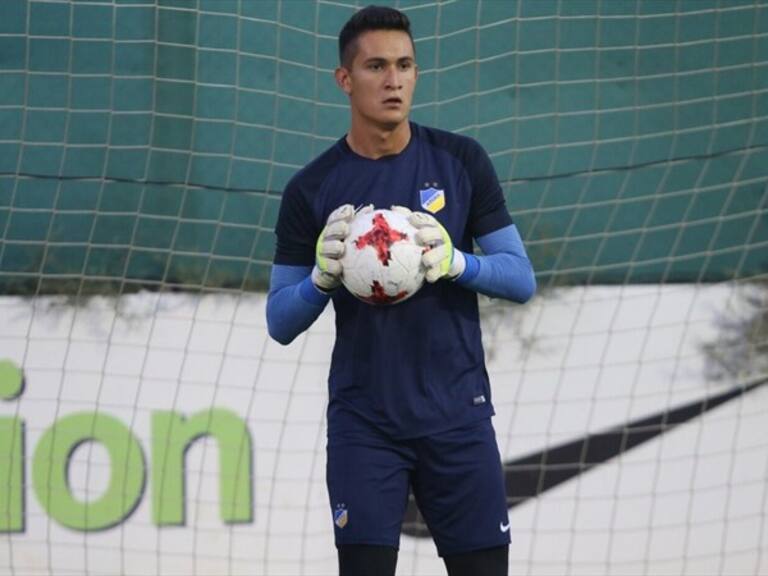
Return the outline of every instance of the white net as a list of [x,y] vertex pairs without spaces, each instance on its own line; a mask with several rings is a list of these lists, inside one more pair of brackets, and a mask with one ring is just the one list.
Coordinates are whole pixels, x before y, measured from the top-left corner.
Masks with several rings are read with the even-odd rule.
[[[334,330],[330,309],[294,344],[283,348],[266,337],[263,296],[274,246],[273,230],[282,188],[294,172],[344,133],[349,111],[332,80],[338,30],[361,2],[240,0],[76,1],[4,0],[0,8],[0,403],[0,574],[333,574],[336,560],[324,478],[326,381]],[[766,289],[768,146],[768,3],[762,0],[450,0],[438,2],[385,2],[403,9],[413,22],[420,73],[413,116],[416,121],[472,135],[489,151],[539,277],[540,296],[522,309],[482,300],[483,325],[512,525],[512,574],[753,574],[768,571],[768,418]],[[440,574],[443,569],[414,507],[408,509],[401,546],[399,574]]]

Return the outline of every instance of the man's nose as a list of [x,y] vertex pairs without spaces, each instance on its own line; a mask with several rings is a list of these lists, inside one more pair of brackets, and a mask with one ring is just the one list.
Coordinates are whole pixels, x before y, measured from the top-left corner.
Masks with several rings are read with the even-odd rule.
[[387,69],[385,79],[386,87],[389,88],[399,89],[401,86],[401,78],[399,70],[394,66]]

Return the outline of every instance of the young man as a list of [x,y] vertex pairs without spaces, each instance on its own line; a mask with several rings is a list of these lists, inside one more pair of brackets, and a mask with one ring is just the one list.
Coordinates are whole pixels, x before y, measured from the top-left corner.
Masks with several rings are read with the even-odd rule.
[[[356,13],[344,26],[339,36],[340,64],[334,77],[350,101],[351,125],[348,134],[293,177],[284,192],[276,230],[277,244],[267,308],[269,335],[285,345],[310,326],[331,299],[336,313],[336,337],[329,378],[327,481],[341,575],[394,575],[401,527],[410,487],[451,576],[507,575],[509,525],[500,457],[490,419],[494,413],[482,346],[476,292],[520,302],[528,300],[535,291],[534,275],[519,235],[507,211],[501,189],[488,156],[473,139],[417,125],[407,119],[418,74],[409,20],[395,9],[370,6]],[[357,206],[372,206],[404,212],[419,230],[417,241],[432,248],[423,256],[429,282],[412,298],[394,306],[373,306],[357,300],[341,286],[343,242]],[[485,255],[473,256],[473,238]]]

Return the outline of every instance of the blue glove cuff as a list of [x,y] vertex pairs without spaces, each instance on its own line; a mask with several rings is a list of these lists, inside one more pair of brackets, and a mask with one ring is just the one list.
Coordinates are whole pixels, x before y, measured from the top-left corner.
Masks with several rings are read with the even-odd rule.
[[301,282],[299,286],[299,294],[308,303],[316,305],[324,305],[330,298],[330,294],[321,292],[313,283],[310,275]]
[[480,263],[478,258],[472,254],[462,253],[465,258],[465,269],[462,274],[454,280],[460,284],[463,284],[471,281],[478,275],[480,268]]

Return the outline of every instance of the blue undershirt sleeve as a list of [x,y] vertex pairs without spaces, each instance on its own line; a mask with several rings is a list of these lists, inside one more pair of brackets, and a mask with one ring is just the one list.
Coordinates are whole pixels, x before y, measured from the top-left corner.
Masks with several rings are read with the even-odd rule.
[[524,247],[519,233],[514,223],[500,229],[477,238],[476,242],[484,254],[480,256],[464,253],[466,260],[466,268],[456,281],[459,285],[491,297],[508,299],[522,304],[532,297],[536,290],[536,282],[532,266]]
[[324,309],[330,299],[330,295],[320,292],[311,281],[311,266],[294,266],[274,264],[271,271],[270,288],[267,301],[267,314],[268,333],[275,340],[284,345],[291,343],[297,336],[310,327]]

